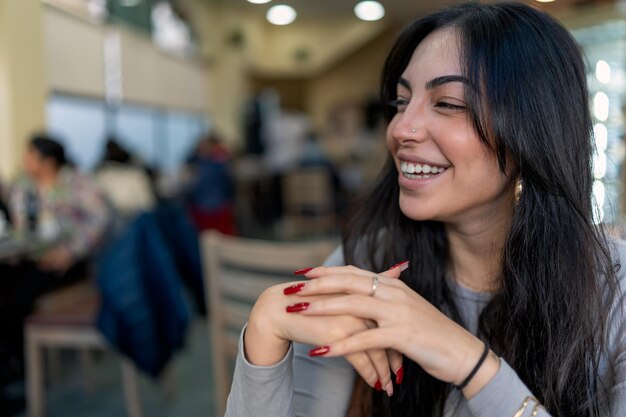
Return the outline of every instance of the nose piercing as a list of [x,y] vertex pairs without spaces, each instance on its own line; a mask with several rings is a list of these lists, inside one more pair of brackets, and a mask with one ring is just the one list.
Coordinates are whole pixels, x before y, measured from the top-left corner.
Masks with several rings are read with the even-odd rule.
[[416,133],[416,128],[412,128],[411,131],[411,133]]

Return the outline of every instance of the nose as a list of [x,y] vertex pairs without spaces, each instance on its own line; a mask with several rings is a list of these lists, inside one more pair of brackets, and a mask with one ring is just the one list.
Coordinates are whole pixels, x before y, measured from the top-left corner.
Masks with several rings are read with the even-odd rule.
[[400,145],[408,146],[412,143],[417,143],[424,142],[428,137],[428,133],[423,118],[419,113],[419,111],[415,110],[411,111],[407,108],[404,112],[396,115],[398,119],[394,125],[391,133],[395,141]]

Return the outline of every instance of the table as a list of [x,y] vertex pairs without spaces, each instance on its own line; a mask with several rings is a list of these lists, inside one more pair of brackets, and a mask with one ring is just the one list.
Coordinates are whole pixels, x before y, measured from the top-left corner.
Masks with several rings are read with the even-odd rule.
[[34,234],[19,234],[9,233],[0,237],[0,261],[11,259],[28,255],[46,248],[54,244],[56,241],[43,240]]

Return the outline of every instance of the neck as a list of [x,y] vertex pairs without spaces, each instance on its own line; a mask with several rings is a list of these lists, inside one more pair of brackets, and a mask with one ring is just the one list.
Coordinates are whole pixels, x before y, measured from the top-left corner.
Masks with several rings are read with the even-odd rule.
[[462,223],[445,224],[449,242],[450,260],[449,267],[454,278],[459,284],[474,291],[485,292],[494,292],[499,286],[501,270],[502,254],[507,235],[509,231],[512,219],[512,210],[501,210],[493,216],[486,216]]

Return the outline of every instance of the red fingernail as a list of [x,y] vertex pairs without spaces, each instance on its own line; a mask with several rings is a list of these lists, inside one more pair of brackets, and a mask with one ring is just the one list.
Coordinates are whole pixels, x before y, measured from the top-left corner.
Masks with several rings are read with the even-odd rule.
[[303,275],[307,273],[313,269],[315,268],[304,268],[294,271],[295,276],[296,275]]
[[301,302],[303,303],[298,303],[290,305],[285,308],[288,313],[297,312],[303,311],[309,308],[309,303],[307,302]]
[[328,346],[321,346],[323,347],[318,347],[313,349],[309,351],[309,356],[314,357],[324,355],[326,354],[330,351],[330,347]]
[[405,262],[401,262],[391,267],[390,269],[398,268],[398,267],[403,271],[407,269],[408,267],[409,261],[403,261]]
[[397,370],[396,375],[396,384],[398,385],[402,383],[403,379],[403,366],[402,366]]
[[382,385],[380,381],[378,380],[377,380],[374,386],[375,390],[377,391],[381,391],[382,389]]
[[296,293],[300,291],[301,291],[305,284],[306,283],[298,283],[284,289],[283,291],[285,295],[288,295]]

